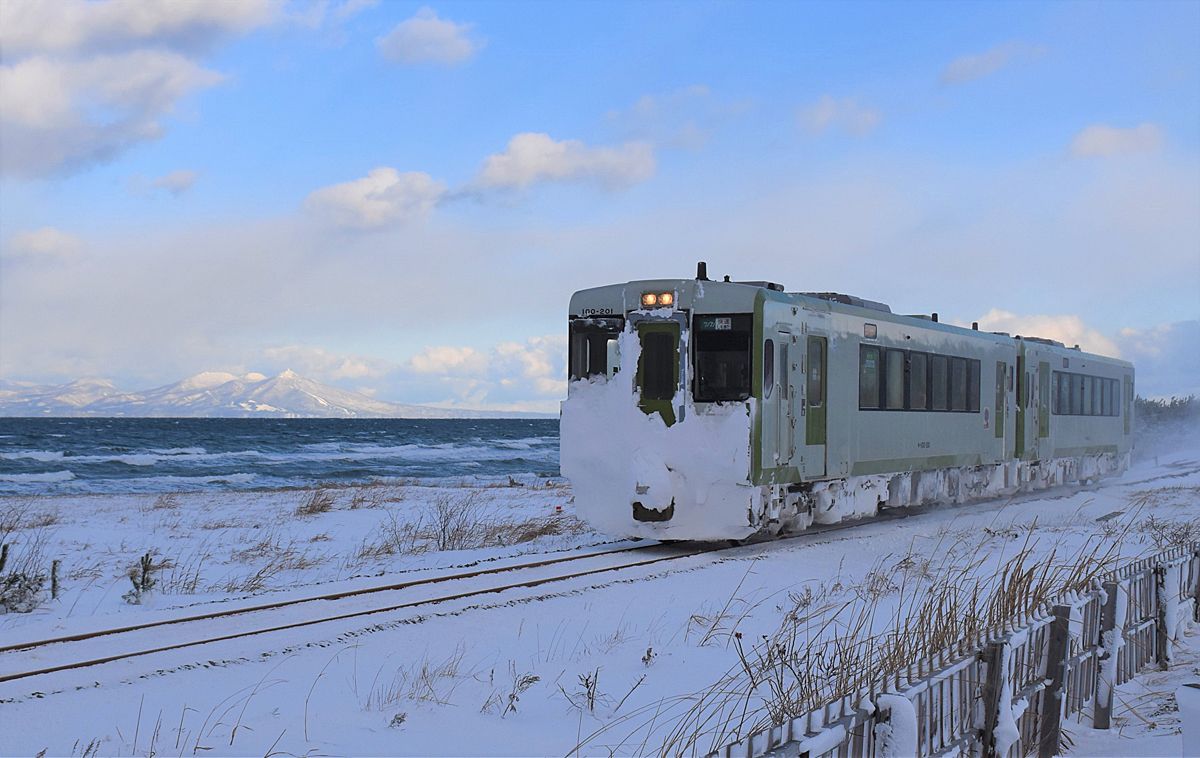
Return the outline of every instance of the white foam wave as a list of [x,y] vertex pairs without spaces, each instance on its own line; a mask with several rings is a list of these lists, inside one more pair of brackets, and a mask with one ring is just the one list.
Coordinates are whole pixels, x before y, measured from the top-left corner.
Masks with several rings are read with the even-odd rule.
[[64,457],[64,453],[60,451],[22,450],[0,453],[0,458],[8,460],[19,460],[24,459],[45,462],[56,461],[60,460]]
[[0,474],[0,481],[16,483],[49,483],[69,481],[75,478],[75,474],[68,470],[63,471],[21,474]]

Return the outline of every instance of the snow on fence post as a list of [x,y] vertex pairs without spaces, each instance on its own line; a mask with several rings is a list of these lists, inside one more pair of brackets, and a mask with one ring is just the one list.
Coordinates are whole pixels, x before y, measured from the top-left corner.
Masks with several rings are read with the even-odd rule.
[[1125,591],[1118,581],[1107,581],[1102,584],[1105,601],[1101,611],[1095,699],[1093,709],[1093,729],[1109,729],[1111,725],[1111,717],[1113,701],[1113,692],[1117,685],[1117,666],[1120,647],[1123,640],[1123,634],[1117,631],[1119,625],[1124,623],[1124,619],[1118,619],[1118,594]]
[[1038,758],[1050,758],[1058,753],[1067,694],[1065,690],[1071,664],[1070,624],[1073,610],[1071,605],[1054,605],[1053,610],[1054,620],[1050,627],[1046,674],[1050,682],[1043,694]]
[[1169,669],[1170,660],[1168,611],[1173,605],[1168,597],[1167,584],[1167,566],[1160,561],[1154,565],[1153,573],[1155,584],[1155,612],[1156,657],[1160,670],[1165,671]]
[[987,643],[981,654],[986,667],[986,675],[983,693],[983,726],[979,736],[983,758],[998,758],[995,732],[998,723],[1000,702],[1007,678],[1005,655],[1007,643],[1003,640],[996,640]]

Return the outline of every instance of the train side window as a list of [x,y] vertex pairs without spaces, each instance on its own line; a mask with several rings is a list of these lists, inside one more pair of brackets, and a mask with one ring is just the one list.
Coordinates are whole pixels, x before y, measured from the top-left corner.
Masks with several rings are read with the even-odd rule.
[[1100,415],[1105,416],[1111,415],[1110,414],[1109,380],[1103,378],[1099,380],[1100,382]]
[[950,363],[950,409],[954,411],[966,411],[967,390],[966,375],[966,358],[951,358]]
[[862,345],[860,349],[860,374],[859,379],[860,399],[860,409],[878,409],[880,405],[880,347]]
[[1055,385],[1055,394],[1056,400],[1054,413],[1058,415],[1066,415],[1070,413],[1070,390],[1069,375],[1059,371],[1054,371]]
[[948,402],[949,362],[947,356],[933,355],[930,358],[931,390],[931,410],[942,411],[948,409]]
[[903,410],[905,405],[904,400],[904,393],[905,355],[904,351],[889,349],[886,352],[885,403],[886,410]]
[[775,347],[772,339],[767,339],[764,344],[763,361],[763,395],[764,399],[769,399],[772,394],[774,386],[774,377]]
[[1071,415],[1083,415],[1084,403],[1084,377],[1079,374],[1070,374],[1071,392]]
[[970,412],[978,412],[980,409],[981,373],[981,364],[979,360],[972,359],[967,361],[967,410]]
[[1115,417],[1120,415],[1118,380],[1114,379],[1109,379],[1109,415]]
[[824,339],[819,337],[808,337],[807,366],[807,402],[809,406],[820,406],[824,401],[823,379],[825,371],[824,366]]
[[909,375],[909,409],[914,410],[928,410],[928,395],[927,374],[928,354],[914,352],[910,354]]
[[1101,415],[1101,403],[1102,379],[1095,377],[1091,377],[1092,391],[1091,415],[1097,416]]

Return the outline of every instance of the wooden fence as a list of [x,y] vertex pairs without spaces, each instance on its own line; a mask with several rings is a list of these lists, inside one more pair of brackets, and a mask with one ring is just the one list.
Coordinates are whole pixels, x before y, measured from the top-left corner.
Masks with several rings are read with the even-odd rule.
[[801,717],[744,738],[711,754],[720,758],[758,758],[762,756],[798,756],[802,758],[883,758],[890,754],[926,756],[981,755],[987,758],[1014,758],[1035,753],[1044,757],[1057,755],[1064,719],[1077,713],[1091,718],[1094,728],[1109,729],[1114,689],[1152,663],[1164,669],[1170,664],[1172,644],[1183,620],[1200,621],[1200,543],[1166,551],[1118,568],[1086,593],[1068,593],[1040,614],[969,640],[961,640],[949,649]]

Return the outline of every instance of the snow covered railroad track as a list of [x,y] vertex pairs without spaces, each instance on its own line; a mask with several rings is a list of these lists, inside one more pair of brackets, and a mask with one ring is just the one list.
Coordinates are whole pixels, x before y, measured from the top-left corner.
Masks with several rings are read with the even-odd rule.
[[[0,683],[24,679],[136,657],[258,635],[540,585],[693,556],[718,548],[711,546],[674,546],[651,543],[625,547],[413,580],[171,618],[0,645]],[[429,586],[447,584],[463,586],[456,591],[408,599]],[[545,569],[570,563],[573,569],[565,573]],[[500,576],[505,581],[489,582],[485,578]],[[616,561],[613,556],[636,554]],[[313,614],[313,606],[319,606],[319,614]],[[190,632],[192,637],[180,639]]]

